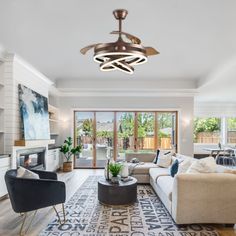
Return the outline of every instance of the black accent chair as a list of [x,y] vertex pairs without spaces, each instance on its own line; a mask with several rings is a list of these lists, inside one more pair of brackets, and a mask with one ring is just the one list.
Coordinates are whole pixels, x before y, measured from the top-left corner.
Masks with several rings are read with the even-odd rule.
[[[61,220],[57,210],[56,211],[55,205],[62,204],[63,214],[65,223],[65,216],[64,203],[66,198],[65,183],[57,180],[57,174],[53,172],[44,171],[38,170],[30,170],[38,174],[40,179],[17,178],[17,169],[13,169],[7,171],[5,175],[5,180],[9,196],[13,210],[17,213],[19,213],[24,216],[20,231],[20,235],[24,235],[28,230],[38,209],[53,206],[53,207],[61,224]],[[24,223],[27,217],[27,212],[31,211],[35,211],[32,219],[27,229],[23,234]]]

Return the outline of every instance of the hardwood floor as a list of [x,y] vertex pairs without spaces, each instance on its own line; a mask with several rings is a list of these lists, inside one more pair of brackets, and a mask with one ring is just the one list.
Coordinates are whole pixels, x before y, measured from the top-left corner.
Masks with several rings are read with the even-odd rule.
[[[13,236],[18,235],[19,231],[19,227],[22,221],[22,217],[14,212],[11,207],[9,199],[4,199],[0,201],[0,236]],[[59,173],[59,179],[66,182],[67,200],[69,200],[74,193],[85,180],[89,175],[98,175],[103,174],[103,170],[83,169],[77,169],[70,173]],[[47,208],[39,210],[35,218],[32,226],[29,231],[27,235],[34,236],[38,235],[41,230],[45,228],[50,221],[55,217],[55,213],[52,208]],[[226,228],[218,224],[216,227],[221,236],[236,236],[236,228]]]

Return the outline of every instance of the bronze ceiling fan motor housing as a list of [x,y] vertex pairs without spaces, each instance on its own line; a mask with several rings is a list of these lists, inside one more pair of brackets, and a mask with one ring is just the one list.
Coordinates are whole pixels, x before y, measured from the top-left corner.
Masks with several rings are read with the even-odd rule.
[[117,9],[113,11],[113,13],[114,17],[118,20],[124,20],[128,14],[128,11],[124,9]]

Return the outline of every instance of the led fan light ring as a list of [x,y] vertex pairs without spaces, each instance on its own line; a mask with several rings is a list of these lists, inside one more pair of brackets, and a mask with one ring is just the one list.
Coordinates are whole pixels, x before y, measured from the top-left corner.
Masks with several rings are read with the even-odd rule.
[[[132,66],[143,64],[146,62],[147,62],[147,58],[145,55],[134,53],[136,54],[129,52],[119,52],[113,53],[109,52],[111,53],[107,53],[99,54],[94,56],[94,61],[100,63],[100,69],[103,71],[119,70],[129,74],[132,74],[134,70]],[[118,64],[119,66],[116,65]]]

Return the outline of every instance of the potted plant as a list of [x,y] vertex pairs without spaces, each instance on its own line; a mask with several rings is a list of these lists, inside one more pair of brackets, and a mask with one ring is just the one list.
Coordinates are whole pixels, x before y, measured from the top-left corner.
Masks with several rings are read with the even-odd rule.
[[70,138],[69,136],[64,142],[60,149],[60,153],[61,151],[64,155],[66,160],[67,161],[63,162],[63,170],[64,172],[68,172],[72,171],[72,155],[76,155],[80,153],[81,153],[82,145],[79,145],[75,147],[73,147],[72,140],[71,136]]
[[122,168],[122,164],[118,163],[113,162],[115,163],[110,163],[109,166],[109,170],[112,175],[111,180],[112,183],[117,183],[119,182],[118,175],[120,172]]

